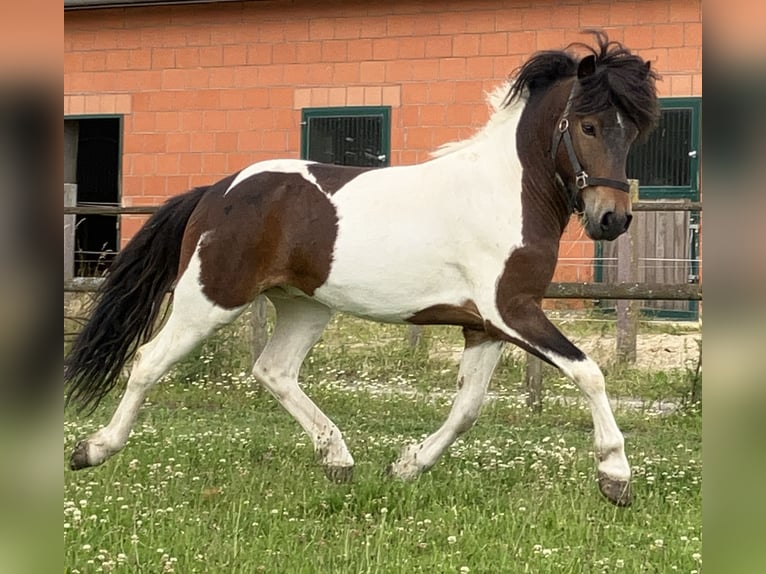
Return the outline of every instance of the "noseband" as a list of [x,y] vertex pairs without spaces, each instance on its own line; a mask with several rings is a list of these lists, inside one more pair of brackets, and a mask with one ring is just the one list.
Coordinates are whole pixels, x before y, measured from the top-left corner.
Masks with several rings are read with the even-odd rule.
[[[573,146],[570,130],[570,123],[568,117],[577,84],[577,80],[575,80],[565,108],[558,125],[557,129],[554,133],[551,149],[551,158],[555,161],[559,146],[563,140],[575,177],[575,183],[578,190],[578,193],[590,186],[602,185],[618,189],[629,194],[630,189],[627,181],[616,180],[608,178],[592,177],[584,170],[578,159]],[[573,206],[576,204],[576,194],[571,199]]]

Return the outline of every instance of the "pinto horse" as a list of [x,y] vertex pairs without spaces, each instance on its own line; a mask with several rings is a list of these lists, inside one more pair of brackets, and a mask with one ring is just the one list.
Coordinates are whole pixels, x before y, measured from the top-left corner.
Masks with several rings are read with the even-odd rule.
[[[258,162],[208,187],[198,188],[166,201],[119,254],[108,273],[93,312],[64,363],[69,400],[92,408],[117,384],[125,363],[135,355],[126,389],[110,423],[76,445],[69,464],[73,470],[100,464],[124,447],[147,391],[179,360],[216,329],[234,320],[256,297],[263,293],[277,309],[274,334],[253,367],[253,374],[306,431],[330,480],[351,479],[354,461],[339,429],[302,390],[297,380],[301,364],[336,310],[380,322],[457,325],[463,328],[465,345],[459,368],[457,396],[445,423],[425,440],[406,447],[388,470],[391,475],[407,480],[430,468],[450,445],[475,422],[504,343],[511,342],[557,367],[582,390],[592,411],[599,490],[615,505],[629,505],[631,472],[624,450],[624,440],[612,414],[601,369],[553,326],[540,307],[556,265],[560,238],[573,212],[579,213],[588,236],[609,241],[626,231],[632,218],[625,167],[632,141],[653,129],[657,118],[656,75],[641,58],[599,32],[593,33],[597,48],[575,43],[565,50],[536,53],[517,71],[514,81],[489,97],[494,111],[488,123],[471,138],[445,146],[423,164],[373,169],[339,166],[292,159]],[[166,322],[152,338],[154,324],[167,290],[173,291],[172,308]]]

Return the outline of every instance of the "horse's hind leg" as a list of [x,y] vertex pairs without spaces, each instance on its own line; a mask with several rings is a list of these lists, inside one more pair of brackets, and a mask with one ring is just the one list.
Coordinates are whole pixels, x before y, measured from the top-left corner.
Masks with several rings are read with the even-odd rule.
[[179,281],[174,293],[173,306],[168,320],[154,338],[138,349],[124,394],[109,424],[78,444],[72,454],[69,467],[76,469],[98,465],[123,448],[127,440],[139,410],[149,390],[170,368],[217,328],[228,323],[238,316],[245,307],[234,309],[225,309],[217,306],[204,296],[198,281],[199,271],[199,261],[196,254]]
[[316,342],[332,316],[329,308],[315,301],[303,298],[285,298],[272,294],[268,294],[276,310],[276,322],[273,335],[253,367],[253,374],[297,421],[312,440],[315,452],[327,475],[331,480],[340,481],[351,480],[354,462],[338,428],[300,388],[298,382],[299,369],[308,352]]
[[445,423],[435,432],[419,443],[405,447],[399,459],[388,468],[389,473],[400,478],[409,479],[430,468],[459,435],[471,428],[478,416],[485,397],[488,384],[501,354],[503,342],[489,337],[485,333],[464,328],[465,346],[458,373],[458,391],[451,410]]

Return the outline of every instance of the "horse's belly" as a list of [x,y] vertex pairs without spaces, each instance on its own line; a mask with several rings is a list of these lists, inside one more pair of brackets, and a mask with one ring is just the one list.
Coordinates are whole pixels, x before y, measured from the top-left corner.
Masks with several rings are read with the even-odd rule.
[[358,316],[386,322],[404,322],[418,311],[439,304],[459,305],[472,297],[464,278],[458,270],[448,267],[426,269],[418,266],[417,261],[381,261],[369,260],[351,269],[343,265],[334,266],[326,282],[314,292],[313,297],[332,308]]

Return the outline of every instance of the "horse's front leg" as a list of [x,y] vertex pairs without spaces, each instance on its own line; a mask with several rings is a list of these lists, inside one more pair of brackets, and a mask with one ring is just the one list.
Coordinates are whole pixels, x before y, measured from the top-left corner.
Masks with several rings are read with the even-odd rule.
[[508,339],[557,367],[581,389],[589,405],[593,419],[595,451],[598,458],[598,481],[600,490],[610,501],[619,506],[628,506],[632,499],[630,487],[631,470],[624,451],[624,438],[616,423],[605,389],[605,379],[598,365],[565,337],[547,318],[537,302],[527,300],[508,306],[503,314],[503,325],[496,328]]
[[478,416],[484,400],[489,381],[501,354],[503,342],[491,337],[483,332],[467,329],[464,329],[465,345],[458,376],[458,391],[448,418],[440,428],[421,442],[405,447],[398,460],[389,466],[388,473],[400,478],[410,479],[433,466],[442,453],[455,441],[458,436],[471,428]]

